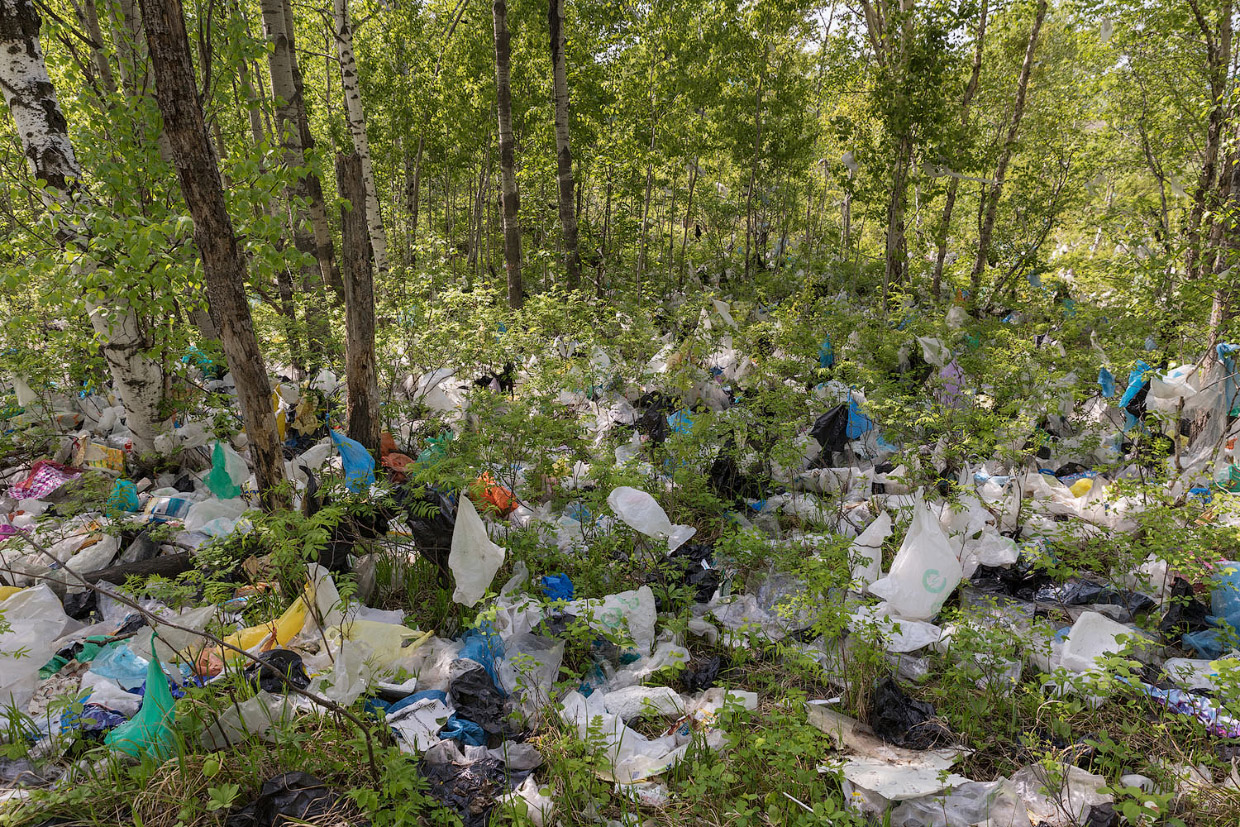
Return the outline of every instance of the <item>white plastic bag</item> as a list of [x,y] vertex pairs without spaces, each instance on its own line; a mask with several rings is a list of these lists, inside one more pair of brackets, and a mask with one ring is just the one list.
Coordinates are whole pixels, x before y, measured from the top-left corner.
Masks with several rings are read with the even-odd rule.
[[225,501],[213,498],[196,503],[191,506],[184,519],[184,527],[186,531],[200,531],[209,524],[219,519],[235,521],[246,511],[248,507],[245,501],[240,498]]
[[471,500],[463,494],[459,499],[458,507],[448,563],[453,574],[456,585],[453,595],[453,601],[466,606],[474,606],[484,596],[504,559],[505,550],[490,540],[484,524]]
[[887,512],[883,512],[854,541],[850,549],[850,556],[853,560],[850,577],[853,583],[863,588],[873,584],[881,575],[881,548],[884,542],[891,534],[892,524],[890,516]]
[[690,526],[672,524],[664,511],[655,499],[648,493],[626,486],[622,486],[613,490],[608,498],[608,504],[620,519],[635,530],[644,535],[666,540],[670,551],[674,551],[686,542],[696,533],[696,529]]
[[887,575],[871,585],[870,592],[888,601],[892,615],[918,620],[928,620],[934,617],[962,579],[962,567],[939,523],[938,519],[923,501],[915,505],[913,521]]
[[45,583],[20,591],[0,603],[0,612],[9,628],[0,637],[0,708],[15,705],[20,712],[25,710],[39,682],[39,670],[57,651],[53,643],[72,621],[65,613],[60,601]]

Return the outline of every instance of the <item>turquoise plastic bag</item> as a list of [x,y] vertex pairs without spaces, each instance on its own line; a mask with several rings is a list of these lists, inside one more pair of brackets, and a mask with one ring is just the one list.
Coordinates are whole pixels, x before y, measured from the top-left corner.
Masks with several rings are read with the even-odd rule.
[[373,456],[359,443],[332,429],[330,433],[333,442],[340,452],[345,476],[346,487],[353,493],[358,493],[366,490],[375,483],[374,471],[375,465]]
[[234,498],[241,495],[241,487],[234,482],[227,468],[227,459],[222,442],[217,441],[213,450],[212,459],[212,469],[204,479],[205,484],[214,495],[221,500]]
[[[139,759],[147,755],[163,762],[177,751],[177,743],[173,729],[174,717],[174,699],[157,656],[149,662],[144,699],[138,713],[129,721],[113,729],[105,738],[105,743],[114,750]],[[155,633],[151,637],[151,646],[154,653]]]
[[135,483],[130,480],[119,480],[115,481],[106,506],[110,511],[135,512],[139,511],[139,503]]

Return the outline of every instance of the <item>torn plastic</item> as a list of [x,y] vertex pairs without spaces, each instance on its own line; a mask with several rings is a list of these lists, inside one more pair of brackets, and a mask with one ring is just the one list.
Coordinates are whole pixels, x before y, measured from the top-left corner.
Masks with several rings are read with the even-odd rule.
[[448,564],[455,580],[454,601],[466,606],[474,606],[485,594],[503,562],[505,554],[504,549],[491,541],[481,518],[468,497],[460,497],[455,522]]
[[696,529],[690,526],[672,524],[664,511],[654,498],[645,492],[626,486],[622,486],[613,490],[608,497],[608,504],[620,519],[632,528],[642,534],[667,541],[669,551],[674,551],[686,542],[696,533]]

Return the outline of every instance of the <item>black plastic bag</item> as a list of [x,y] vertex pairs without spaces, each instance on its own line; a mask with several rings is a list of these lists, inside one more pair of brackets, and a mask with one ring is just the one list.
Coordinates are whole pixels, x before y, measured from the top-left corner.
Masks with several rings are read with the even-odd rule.
[[456,678],[448,688],[457,716],[478,723],[488,734],[500,734],[507,730],[505,699],[483,666],[478,664],[477,668],[469,669]]
[[1196,598],[1191,583],[1180,577],[1175,577],[1168,603],[1169,608],[1159,623],[1158,630],[1166,643],[1178,644],[1184,635],[1208,630],[1212,627],[1207,618],[1211,609]]
[[1084,578],[1061,585],[1047,585],[1039,589],[1035,596],[1036,600],[1047,602],[1056,602],[1066,606],[1103,605],[1115,605],[1123,607],[1132,616],[1149,610],[1157,606],[1156,601],[1146,595],[1126,589],[1120,590]]
[[690,662],[680,676],[686,692],[695,693],[713,687],[723,666],[723,660],[721,656],[715,656]]
[[444,492],[430,486],[402,485],[394,491],[394,496],[400,505],[419,553],[437,567],[440,588],[448,588],[452,582],[448,561],[455,524],[456,506]]
[[1036,567],[1026,555],[1022,554],[1014,565],[1007,567],[996,567],[979,565],[971,578],[973,585],[983,592],[996,595],[1004,595],[1024,600],[1031,600],[1053,579],[1043,569]]
[[738,504],[747,499],[760,499],[761,487],[755,479],[741,472],[735,458],[730,453],[735,449],[733,445],[723,447],[708,471],[708,484],[713,492],[722,500],[731,504]]
[[512,790],[528,777],[530,772],[509,772],[500,761],[492,757],[486,757],[465,766],[460,766],[452,763],[434,764],[423,762],[420,767],[420,772],[429,784],[429,795],[457,814],[465,827],[487,827],[497,797]]
[[[264,782],[258,796],[245,806],[229,814],[224,827],[277,827],[281,825],[296,824],[326,815],[336,807],[339,801],[337,794],[328,789],[320,779],[303,772],[290,772],[272,778]],[[352,823],[357,827],[362,825],[361,821]]]
[[935,719],[935,710],[931,704],[913,699],[904,693],[893,679],[889,677],[881,681],[875,688],[869,704],[869,722],[876,735],[883,740],[898,746],[914,749],[927,749],[950,745],[952,741],[950,732]]
[[848,403],[841,403],[816,419],[810,431],[810,435],[819,443],[823,452],[832,453],[842,451],[847,441],[847,428],[849,409]]
[[634,404],[634,408],[642,412],[635,424],[636,429],[641,433],[646,435],[655,443],[664,443],[670,431],[667,421],[667,416],[676,410],[678,405],[677,400],[673,397],[665,395],[659,391],[652,391],[639,398]]
[[260,690],[278,694],[289,692],[288,683],[299,689],[306,689],[309,685],[309,679],[304,667],[301,656],[294,652],[283,649],[274,649],[258,655],[259,664],[252,664],[245,669],[245,676],[248,681],[255,683]]

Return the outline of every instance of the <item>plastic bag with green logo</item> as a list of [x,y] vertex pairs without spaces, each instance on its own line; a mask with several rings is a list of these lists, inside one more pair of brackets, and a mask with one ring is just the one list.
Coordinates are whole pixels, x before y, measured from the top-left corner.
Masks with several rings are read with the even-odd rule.
[[[177,743],[173,729],[174,717],[174,699],[158,658],[153,658],[149,664],[143,702],[137,714],[129,721],[115,728],[105,738],[105,743],[114,750],[138,758],[149,756],[161,761],[170,757],[177,751]],[[151,644],[153,648],[155,635],[151,635]]]
[[936,615],[962,579],[963,571],[955,552],[933,511],[918,497],[912,522],[886,576],[871,584],[869,589],[871,593],[887,601],[891,616],[916,620],[930,620]]

